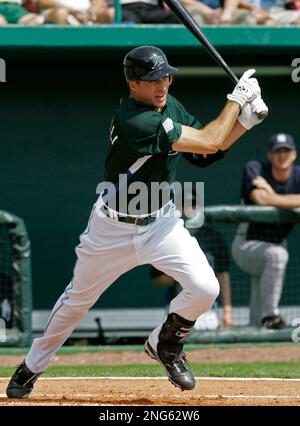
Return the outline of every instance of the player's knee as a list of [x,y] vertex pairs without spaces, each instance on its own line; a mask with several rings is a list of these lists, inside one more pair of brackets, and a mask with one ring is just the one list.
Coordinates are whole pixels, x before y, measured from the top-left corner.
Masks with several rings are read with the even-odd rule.
[[275,244],[271,246],[265,251],[264,255],[266,262],[273,263],[274,263],[278,266],[282,265],[283,267],[287,264],[289,257],[288,251],[282,246],[276,245]]
[[67,291],[67,296],[65,292],[61,297],[58,302],[58,306],[61,308],[63,305],[64,312],[71,318],[79,320],[84,316],[95,302],[95,298],[91,298],[84,294],[80,292],[76,292],[71,289]]
[[219,294],[220,288],[219,283],[217,279],[214,274],[210,277],[209,281],[198,283],[198,285],[194,287],[194,296],[196,301],[201,302],[201,304],[206,306],[207,310],[208,309],[212,306]]
[[64,301],[64,315],[65,315],[73,321],[77,322],[81,320],[86,314],[90,308],[90,304],[86,303],[76,304],[78,303],[74,304],[73,303],[72,299],[67,299],[69,300]]
[[207,294],[207,299],[210,307],[212,306],[218,296],[220,291],[220,287],[219,282],[215,276],[214,277],[209,284]]

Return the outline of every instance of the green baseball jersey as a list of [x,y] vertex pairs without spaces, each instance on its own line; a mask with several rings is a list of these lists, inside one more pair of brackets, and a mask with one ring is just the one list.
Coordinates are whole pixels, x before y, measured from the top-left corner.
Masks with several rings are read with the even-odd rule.
[[[166,105],[161,112],[157,112],[155,108],[138,102],[132,98],[127,96],[122,99],[119,107],[113,119],[110,132],[110,146],[105,165],[105,180],[115,184],[119,182],[119,174],[127,174],[128,185],[138,181],[143,183],[148,187],[149,201],[150,206],[151,192],[151,182],[170,184],[175,181],[177,164],[182,153],[172,151],[171,145],[181,136],[181,126],[184,125],[200,129],[202,125],[194,116],[190,115],[175,97],[168,95]],[[152,156],[133,174],[128,170],[132,165],[147,155]],[[136,195],[128,194],[128,203]]]

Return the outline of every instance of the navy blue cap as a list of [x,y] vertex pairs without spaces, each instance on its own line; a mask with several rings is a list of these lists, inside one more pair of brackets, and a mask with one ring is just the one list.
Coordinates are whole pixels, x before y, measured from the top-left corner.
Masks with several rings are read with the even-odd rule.
[[272,152],[276,151],[277,149],[284,148],[291,150],[295,150],[296,149],[296,145],[295,144],[294,139],[291,135],[284,133],[280,133],[273,135],[270,139],[268,150]]

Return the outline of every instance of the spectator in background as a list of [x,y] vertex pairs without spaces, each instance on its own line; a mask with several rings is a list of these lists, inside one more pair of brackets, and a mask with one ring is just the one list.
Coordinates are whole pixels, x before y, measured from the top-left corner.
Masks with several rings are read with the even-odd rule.
[[256,18],[251,12],[239,7],[240,0],[203,0],[201,1],[197,0],[180,0],[189,11],[199,25],[211,24],[218,25],[234,24],[241,25],[256,25]]
[[[285,323],[279,311],[278,307],[282,291],[288,257],[286,238],[294,225],[289,223],[253,223],[249,224],[240,224],[232,246],[232,254],[238,266],[244,271],[251,274],[250,326],[264,326],[271,329],[279,329],[284,327]],[[300,166],[294,164],[297,155],[294,140],[289,134],[280,133],[272,136],[269,145],[267,162],[257,161],[251,161],[246,164],[243,177],[242,190],[242,196],[245,203],[289,209],[300,207]]]
[[122,10],[122,21],[131,21],[138,24],[140,23],[147,24],[180,24],[177,18],[172,11],[169,10],[167,6],[163,4],[160,0],[121,0]]
[[[229,271],[229,254],[227,245],[220,232],[211,225],[206,224],[199,228],[193,228],[187,227],[191,235],[197,239],[199,245],[205,254],[210,265],[213,269],[220,284],[220,292],[223,308],[222,326],[227,327],[233,326],[231,296],[231,285]],[[172,299],[181,291],[181,285],[171,277],[151,266],[150,275],[154,284],[158,287],[162,287],[167,289],[166,294],[166,304],[169,305]],[[192,208],[196,209],[196,202],[195,193],[193,190],[192,193],[186,192],[184,196],[186,201],[191,196]],[[186,225],[188,222],[186,216],[183,215]],[[188,205],[185,201],[184,206]]]
[[258,24],[271,26],[300,25],[300,10],[288,10],[286,9],[284,0],[240,0],[239,6],[251,12],[253,16],[255,16]]
[[0,25],[14,24],[25,25],[29,25],[33,26],[42,25],[45,21],[44,17],[34,13],[29,13],[28,10],[22,7],[22,0],[0,0]]
[[300,0],[285,0],[284,2],[286,9],[291,10],[300,10]]
[[39,11],[38,0],[23,0],[22,3],[22,7],[23,7],[27,10],[32,13],[39,14],[40,10]]
[[114,20],[115,8],[109,5],[106,0],[36,0],[42,13],[46,18],[49,21],[62,25],[70,25],[93,24],[109,23]]

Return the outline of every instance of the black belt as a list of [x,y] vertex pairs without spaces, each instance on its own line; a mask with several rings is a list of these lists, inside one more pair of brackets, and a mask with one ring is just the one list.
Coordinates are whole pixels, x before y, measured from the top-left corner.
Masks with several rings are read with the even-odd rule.
[[170,207],[170,204],[168,204],[162,208],[163,210],[159,216],[151,216],[151,215],[144,217],[138,218],[140,217],[126,216],[122,216],[121,214],[115,213],[112,215],[106,205],[103,205],[100,210],[108,217],[112,219],[112,220],[116,220],[117,218],[117,221],[122,222],[133,224],[141,226],[145,226],[155,221],[157,218],[162,216],[169,211]]

